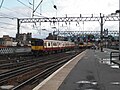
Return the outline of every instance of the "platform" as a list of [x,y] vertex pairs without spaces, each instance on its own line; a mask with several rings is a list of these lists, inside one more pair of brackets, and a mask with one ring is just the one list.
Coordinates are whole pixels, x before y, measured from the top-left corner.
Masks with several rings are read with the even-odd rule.
[[58,70],[45,80],[33,89],[34,90],[120,90],[120,70],[119,66],[110,63],[110,52],[114,50],[108,49],[104,49],[104,52],[100,52],[100,50],[90,50],[88,49],[77,56],[71,60],[66,64]]

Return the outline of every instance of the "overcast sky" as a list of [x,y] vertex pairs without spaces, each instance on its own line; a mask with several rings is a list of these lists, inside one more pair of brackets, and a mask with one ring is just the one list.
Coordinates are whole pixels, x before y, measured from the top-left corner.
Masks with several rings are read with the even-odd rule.
[[[108,15],[114,12],[119,9],[119,0],[43,0],[42,4],[40,6],[37,10],[34,17],[40,16],[40,17],[55,17],[57,12],[57,17],[62,17],[66,15],[66,13],[68,17],[71,16],[79,16],[81,13],[82,15],[83,16],[91,16],[91,14],[94,14],[94,16],[99,16],[100,12],[101,13],[105,15]],[[32,15],[33,2],[33,0],[3,0],[4,1],[1,8],[0,9],[0,37],[7,34],[14,37],[17,31],[16,19],[10,19],[13,18],[24,18],[31,17]],[[51,32],[53,31],[52,28],[54,25],[50,25],[49,23],[41,23],[43,24],[37,23],[36,27],[34,24],[22,24],[20,30],[21,33],[27,32],[31,32],[33,33],[33,37],[43,38],[44,37],[48,34],[45,33]],[[84,22],[80,22],[79,27],[77,26],[78,27],[74,26],[77,25],[74,23],[69,26],[64,24],[64,23],[60,24],[59,28],[61,29],[59,30],[64,30],[68,29],[73,30],[100,30],[100,26],[99,22]],[[118,22],[105,22],[104,27],[109,29],[110,30],[118,30]],[[40,0],[34,0],[35,4],[35,9],[38,4],[39,4]],[[55,5],[57,6],[57,10],[52,7]],[[41,31],[41,29],[46,29],[46,31]],[[0,6],[2,2],[2,0],[0,0]],[[62,24],[63,24],[64,27],[61,27]],[[25,4],[23,6],[22,2],[23,3]],[[22,3],[20,3],[21,1]],[[39,15],[41,14],[41,16]],[[41,28],[40,26],[41,24]]]

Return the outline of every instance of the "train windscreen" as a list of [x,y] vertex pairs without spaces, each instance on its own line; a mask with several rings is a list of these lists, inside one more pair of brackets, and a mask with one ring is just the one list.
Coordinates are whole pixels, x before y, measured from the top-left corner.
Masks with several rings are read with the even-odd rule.
[[31,45],[34,46],[43,46],[43,40],[41,39],[34,39],[31,41]]

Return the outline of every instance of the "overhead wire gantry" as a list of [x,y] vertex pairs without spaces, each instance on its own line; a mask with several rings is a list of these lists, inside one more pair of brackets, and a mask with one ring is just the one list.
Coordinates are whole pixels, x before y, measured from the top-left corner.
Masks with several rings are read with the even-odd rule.
[[89,17],[83,17],[80,13],[80,16],[78,17],[66,17],[68,16],[64,17],[53,17],[47,18],[49,17],[39,18],[25,18],[17,19],[17,33],[19,36],[20,30],[20,24],[23,23],[34,23],[41,22],[39,23],[46,22],[54,23],[59,22],[66,22],[64,23],[71,22],[77,22],[77,23],[82,21],[83,22],[94,21],[98,21],[100,23],[101,31],[100,30],[101,38],[101,51],[103,51],[102,45],[103,46],[102,44],[103,40],[103,28],[104,22],[109,21],[119,21],[119,16],[115,16],[109,15],[111,16],[105,16],[100,13],[100,16],[97,17],[93,16],[93,14]]

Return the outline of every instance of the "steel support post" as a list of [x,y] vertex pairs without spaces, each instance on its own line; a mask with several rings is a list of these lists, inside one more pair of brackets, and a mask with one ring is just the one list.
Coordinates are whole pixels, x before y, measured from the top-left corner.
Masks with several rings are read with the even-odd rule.
[[20,19],[17,19],[17,32],[18,36],[20,32],[20,22],[19,24]]
[[120,0],[119,1],[119,13],[118,11],[119,15],[119,61],[120,59]]
[[103,52],[103,17],[100,12],[100,16],[101,22],[100,23],[101,31],[100,36],[101,40],[100,44],[101,48],[101,52]]

